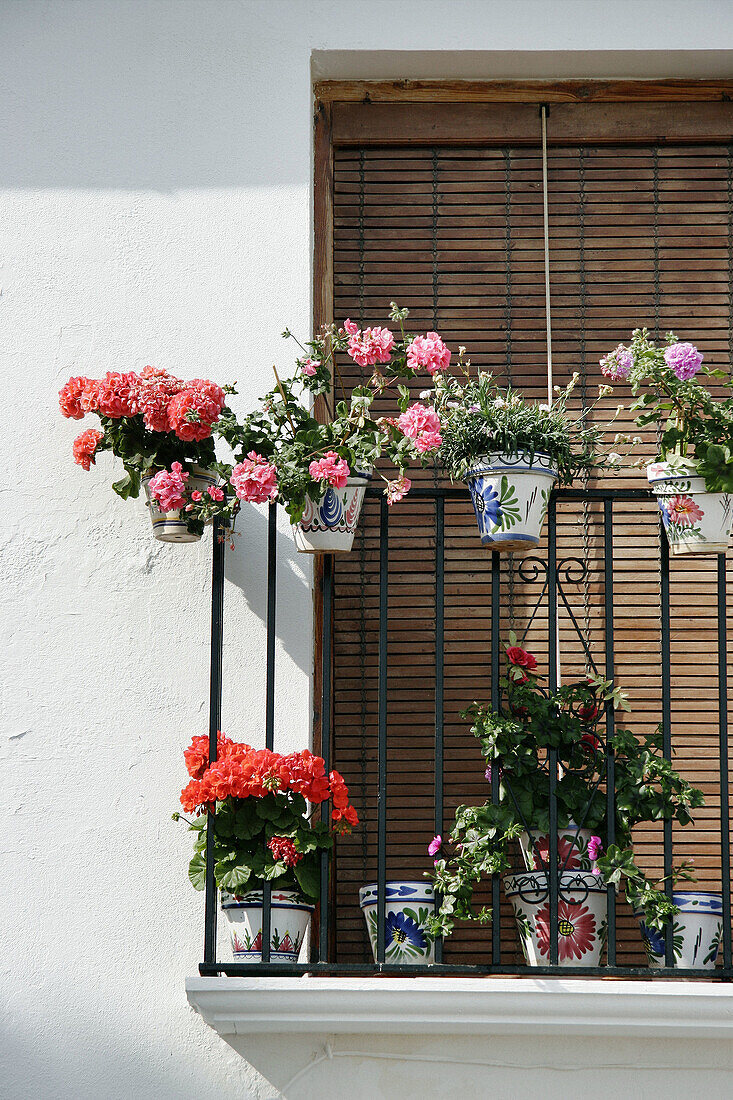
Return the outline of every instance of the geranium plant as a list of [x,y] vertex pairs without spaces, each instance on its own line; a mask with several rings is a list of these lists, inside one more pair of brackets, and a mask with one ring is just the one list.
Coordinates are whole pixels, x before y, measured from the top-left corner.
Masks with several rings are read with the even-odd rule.
[[[401,327],[398,337],[387,327],[360,328],[348,318],[341,327],[326,325],[312,341],[300,343],[294,373],[282,379],[275,368],[276,385],[260,401],[260,407],[239,423],[231,414],[222,417],[220,430],[234,450],[239,464],[234,471],[244,494],[250,485],[252,496],[243,499],[260,499],[263,478],[294,524],[301,520],[307,499],[319,502],[329,487],[344,488],[350,475],[369,474],[380,457],[388,458],[396,469],[392,478],[381,474],[389,502],[400,500],[411,487],[406,471],[411,462],[428,460],[441,444],[440,421],[434,409],[412,400],[406,382],[419,371],[434,372],[446,368],[451,353],[436,332],[414,337],[403,330],[409,312],[392,304],[390,319]],[[348,395],[341,379],[337,358],[342,353],[371,372],[367,380]],[[389,391],[394,395],[397,417],[372,416],[373,400]],[[316,414],[315,399],[322,398],[323,417]],[[288,329],[283,334],[284,338],[296,339]]]
[[[319,897],[320,853],[332,849],[334,832],[344,833],[358,824],[358,815],[350,804],[347,787],[337,770],[326,774],[324,760],[306,750],[284,755],[265,749],[257,750],[219,734],[216,761],[209,763],[209,739],[205,736],[195,736],[183,756],[191,779],[181,794],[181,807],[193,818],[183,818],[195,834],[194,855],[189,866],[189,879],[198,891],[205,887],[207,828],[213,828],[216,884],[221,890],[236,895],[270,882],[282,889],[294,890],[310,901]],[[317,807],[330,799],[332,827],[315,815]]]
[[[656,424],[660,428],[659,459],[685,468],[687,459],[693,459],[698,474],[705,479],[705,489],[710,492],[733,492],[733,392],[733,381],[729,373],[704,366],[704,356],[692,343],[679,341],[673,332],[666,333],[666,345],[659,347],[650,339],[647,328],[635,329],[629,347],[622,344],[601,359],[601,369],[610,382],[628,384],[636,398],[631,407],[639,427]],[[714,395],[709,387],[718,387],[727,393]]]
[[[605,797],[606,752],[596,725],[607,706],[628,710],[626,699],[611,682],[595,676],[551,690],[541,687],[535,656],[520,647],[511,635],[501,682],[502,700],[499,711],[475,702],[462,716],[473,719],[472,731],[478,739],[487,764],[486,779],[491,780],[494,767],[499,769],[499,800],[494,805],[490,798],[482,805],[458,807],[448,846],[436,837],[429,850],[436,858],[432,878],[443,899],[431,926],[433,934],[449,935],[457,919],[491,919],[490,908],[474,913],[472,897],[475,886],[484,877],[510,870],[512,844],[525,832],[548,832],[550,807],[548,753],[551,748],[557,751],[558,772],[556,788],[558,830],[566,829],[571,824],[594,831],[589,854],[605,883],[625,879],[627,896],[635,908],[644,910],[647,925],[659,927],[677,910],[660,888],[650,881],[634,860],[632,830],[639,822],[673,820],[684,826],[691,822],[690,809],[703,805],[703,794],[685,781],[664,757],[659,732],[638,738],[628,730],[617,729],[612,739],[615,768],[615,843],[609,847]],[[686,864],[675,870],[674,878],[689,877]],[[538,851],[541,864],[547,869],[548,851]]]
[[226,406],[226,396],[234,390],[204,379],[184,381],[163,370],[148,365],[140,372],[108,372],[103,378],[71,377],[59,393],[60,410],[65,417],[79,420],[90,414],[99,418],[100,427],[84,430],[73,443],[74,461],[88,471],[100,452],[109,451],[122,460],[125,475],[113,484],[114,489],[123,499],[139,496],[142,477],[153,474],[149,490],[164,512],[183,508],[189,530],[200,534],[206,521],[217,513],[231,512],[237,501],[233,492],[227,501],[224,489],[210,484],[203,492],[188,484],[196,467],[222,475],[229,471],[216,459],[214,435],[222,415],[232,416]]

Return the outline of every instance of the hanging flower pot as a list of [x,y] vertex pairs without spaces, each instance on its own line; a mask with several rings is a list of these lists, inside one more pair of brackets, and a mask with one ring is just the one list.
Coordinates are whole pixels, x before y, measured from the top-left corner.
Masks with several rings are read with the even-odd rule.
[[[559,875],[558,922],[558,964],[565,967],[599,966],[606,939],[607,929],[607,900],[606,887],[596,874],[582,871],[566,872]],[[530,966],[548,965],[550,961],[550,920],[549,875],[545,872],[531,872],[508,873],[503,879],[505,892],[513,906],[520,940],[525,959]]]
[[[722,896],[718,893],[699,891],[674,891],[672,897],[674,904],[679,907],[680,912],[672,918],[674,966],[683,969],[715,969],[723,929],[722,918]],[[665,967],[666,942],[665,931],[645,925],[642,914],[637,914],[640,918],[640,925],[650,967],[656,969]]]
[[502,552],[519,552],[529,550],[538,545],[550,494],[558,475],[546,454],[525,452],[512,455],[493,453],[481,457],[472,464],[465,477],[471,494],[482,543],[490,549]]
[[[591,871],[594,862],[589,855],[588,848],[592,833],[587,829],[578,829],[574,822],[570,822],[566,828],[558,831],[557,847],[558,859],[558,867],[563,871],[573,871],[578,870]],[[519,839],[524,865],[528,871],[545,869],[549,866],[550,836],[537,831],[523,832]]]
[[[296,963],[314,906],[301,898],[295,891],[273,889],[271,893],[270,943],[270,961],[274,963]],[[252,890],[241,896],[236,896],[225,893],[221,894],[221,907],[229,923],[230,939],[234,960],[241,962],[258,963],[262,961],[262,926],[263,890]]]
[[672,556],[717,554],[727,552],[733,523],[733,495],[725,493],[705,491],[705,479],[697,475],[694,460],[678,460],[674,462],[656,462],[647,466],[647,476],[658,503]]
[[[432,886],[422,881],[404,881],[399,880],[385,882],[385,962],[404,964],[421,964],[434,962],[434,942],[425,935],[427,921],[434,912],[434,891]],[[360,905],[366,921],[374,958],[377,962],[378,919],[377,915],[378,899],[378,885],[374,883],[362,887],[359,892]]]
[[318,503],[307,497],[302,518],[293,528],[295,544],[299,552],[318,553],[343,553],[351,551],[355,530],[360,516],[365,490],[371,477],[371,471],[360,471],[347,479],[345,488],[328,487]]
[[[152,495],[149,487],[154,471],[141,478],[146,497],[153,529],[153,534],[156,539],[168,543],[190,543],[199,541],[201,535],[188,529],[185,510],[162,511],[158,502]],[[217,486],[220,477],[214,472],[206,470],[194,464],[186,482],[186,490],[203,492],[208,488]]]

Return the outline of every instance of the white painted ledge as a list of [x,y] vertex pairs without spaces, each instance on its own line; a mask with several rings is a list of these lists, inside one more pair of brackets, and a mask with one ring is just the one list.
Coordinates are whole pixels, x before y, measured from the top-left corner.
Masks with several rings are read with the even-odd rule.
[[349,978],[287,977],[238,978],[220,977],[193,977],[186,980],[186,994],[191,1005],[220,1035],[285,1034],[343,1034],[366,1033],[391,1035],[523,1035],[535,1028],[545,1035],[567,1033],[624,1036],[682,1038],[733,1038],[733,986],[717,983],[672,980],[634,981],[582,979],[482,978]]

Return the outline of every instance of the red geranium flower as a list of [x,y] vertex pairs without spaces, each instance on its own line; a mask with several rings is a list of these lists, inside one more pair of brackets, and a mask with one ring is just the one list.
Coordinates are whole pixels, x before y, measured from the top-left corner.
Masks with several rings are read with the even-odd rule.
[[518,646],[509,646],[506,650],[507,659],[511,664],[531,671],[537,668],[538,663],[536,657],[532,654]]
[[[567,960],[580,959],[594,946],[596,935],[596,919],[587,907],[579,904],[570,904],[560,899],[558,903],[558,958],[560,963]],[[550,946],[550,919],[548,902],[536,915],[535,926],[539,953],[544,956],[549,956]]]
[[90,464],[95,464],[95,456],[97,447],[103,436],[102,432],[95,429],[87,429],[76,438],[73,443],[73,455],[75,463],[81,465],[84,470],[90,471]]

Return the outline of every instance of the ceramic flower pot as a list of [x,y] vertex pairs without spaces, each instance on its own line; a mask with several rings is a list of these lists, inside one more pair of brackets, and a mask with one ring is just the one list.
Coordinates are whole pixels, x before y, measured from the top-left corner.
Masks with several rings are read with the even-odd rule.
[[514,455],[490,454],[477,459],[469,470],[465,479],[470,490],[482,543],[488,548],[502,552],[520,552],[530,550],[538,545],[550,494],[558,476],[547,455],[536,453],[532,457],[527,451]]
[[733,498],[731,494],[706,492],[704,478],[697,476],[695,464],[690,460],[677,460],[672,464],[668,462],[656,462],[647,466],[647,476],[659,507],[672,556],[718,554],[727,550],[733,525]]
[[[588,871],[592,870],[593,863],[588,854],[588,843],[592,834],[587,828],[580,829],[571,821],[566,828],[558,831],[557,849],[558,853],[558,867],[563,871],[583,870]],[[550,839],[547,833],[531,831],[530,833],[524,832],[519,839],[524,865],[527,870],[542,870],[549,867],[549,855]]]
[[[142,484],[146,497],[153,529],[153,534],[156,539],[168,543],[190,543],[199,541],[200,535],[188,530],[184,511],[178,510],[162,512],[158,503],[149,490],[149,484],[155,472],[152,472],[142,478]],[[203,492],[206,488],[216,486],[219,482],[219,476],[215,473],[193,465],[186,484],[187,488]]]
[[[296,963],[300,952],[314,905],[302,899],[298,892],[273,888],[271,892],[270,945],[270,962],[275,963]],[[241,962],[262,962],[262,920],[263,890],[254,890],[240,896],[221,893],[221,907],[229,923],[230,939],[234,960]]]
[[[434,912],[434,891],[432,886],[423,881],[399,881],[387,881],[385,888],[385,961],[390,963],[409,964],[423,964],[434,962],[434,942],[425,936],[426,921]],[[374,883],[362,887],[359,892],[360,905],[366,921],[374,958],[377,962],[377,922],[378,886]]]
[[[585,871],[565,872],[559,876],[558,923],[558,964],[564,967],[599,966],[607,934],[607,897],[605,884],[594,873]],[[519,936],[526,962],[531,966],[549,965],[550,959],[550,918],[549,875],[545,872],[526,871],[507,874],[503,878],[505,893],[513,905]]]
[[310,553],[346,553],[352,549],[354,535],[361,511],[365,490],[371,477],[371,472],[364,471],[349,477],[346,486],[340,490],[329,486],[319,503],[315,503],[307,497],[303,515],[299,523],[293,525],[294,540],[298,551]]
[[[720,894],[702,891],[674,891],[672,897],[680,911],[673,919],[673,937],[674,967],[714,970],[723,932],[722,916],[722,898]],[[665,967],[665,932],[646,925],[639,913],[640,925],[650,967],[657,969]]]

